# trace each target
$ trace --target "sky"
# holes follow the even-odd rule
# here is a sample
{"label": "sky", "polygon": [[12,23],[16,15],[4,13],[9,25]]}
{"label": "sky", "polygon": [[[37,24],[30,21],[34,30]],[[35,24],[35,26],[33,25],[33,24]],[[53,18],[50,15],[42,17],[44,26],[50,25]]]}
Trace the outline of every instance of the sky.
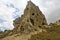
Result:
{"label": "sky", "polygon": [[[27,1],[30,1],[28,0],[0,0],[0,31],[8,30],[12,30],[14,28],[13,24],[13,20],[19,17],[21,17],[21,16],[24,12],[24,10],[27,4]],[[54,22],[60,19],[60,0],[31,0],[35,5],[37,5],[42,12],[45,16],[47,20],[48,23]]]}

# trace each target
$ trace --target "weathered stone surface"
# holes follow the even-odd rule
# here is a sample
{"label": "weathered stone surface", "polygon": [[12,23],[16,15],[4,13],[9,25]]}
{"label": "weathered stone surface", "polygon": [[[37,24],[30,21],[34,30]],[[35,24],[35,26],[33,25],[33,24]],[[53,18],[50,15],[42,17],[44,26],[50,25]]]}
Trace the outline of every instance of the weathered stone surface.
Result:
{"label": "weathered stone surface", "polygon": [[21,18],[18,18],[14,20],[14,27],[17,28],[17,31],[21,31],[24,32],[22,31],[26,32],[30,31],[39,30],[37,28],[41,25],[46,25],[47,23],[47,22],[44,15],[43,14],[39,9],[38,6],[37,6],[30,1],[28,1],[28,3],[24,11],[24,15],[21,16]]}
{"label": "weathered stone surface", "polygon": [[6,36],[10,36],[12,33],[11,34],[12,30],[5,30],[4,32],[0,32],[0,39],[6,37]]}
{"label": "weathered stone surface", "polygon": [[43,14],[39,9],[38,6],[37,6],[30,1],[28,1],[28,3],[24,11],[24,15],[20,16],[22,17],[17,18],[13,21],[14,23],[13,22],[14,28],[13,30],[9,30],[2,33],[0,33],[0,38],[5,38],[3,37],[14,35],[12,34],[22,33],[26,34],[25,33],[27,34],[28,32],[28,34],[32,32],[40,30],[40,26],[45,25],[47,25],[47,22],[44,15]]}

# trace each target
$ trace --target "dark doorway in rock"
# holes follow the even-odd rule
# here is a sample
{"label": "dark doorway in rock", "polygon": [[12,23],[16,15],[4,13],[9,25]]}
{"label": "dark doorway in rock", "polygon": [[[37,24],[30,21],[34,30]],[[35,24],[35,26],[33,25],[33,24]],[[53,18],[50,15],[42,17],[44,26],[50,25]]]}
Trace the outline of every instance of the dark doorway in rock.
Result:
{"label": "dark doorway in rock", "polygon": [[34,15],[34,13],[31,14]]}
{"label": "dark doorway in rock", "polygon": [[34,20],[30,18],[30,22],[31,22],[33,26],[34,24]]}
{"label": "dark doorway in rock", "polygon": [[41,26],[38,27],[41,28]]}
{"label": "dark doorway in rock", "polygon": [[29,22],[29,20],[26,21]]}
{"label": "dark doorway in rock", "polygon": [[39,15],[38,13],[37,15]]}
{"label": "dark doorway in rock", "polygon": [[24,29],[22,25],[20,28],[21,31],[24,31]]}
{"label": "dark doorway in rock", "polygon": [[43,25],[45,25],[44,21],[42,24]]}

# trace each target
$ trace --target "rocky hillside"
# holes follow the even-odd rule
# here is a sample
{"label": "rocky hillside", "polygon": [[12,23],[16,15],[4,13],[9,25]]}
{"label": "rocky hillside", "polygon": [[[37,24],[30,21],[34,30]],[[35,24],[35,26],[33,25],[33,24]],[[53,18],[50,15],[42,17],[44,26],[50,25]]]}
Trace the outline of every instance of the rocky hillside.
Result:
{"label": "rocky hillside", "polygon": [[33,34],[29,40],[60,40],[60,20],[54,23],[49,24],[47,28],[47,26],[46,24],[44,28],[41,27],[41,28],[46,30],[46,32],[42,31],[44,32],[40,32],[36,34]]}
{"label": "rocky hillside", "polygon": [[[41,11],[40,11],[39,7],[34,4],[33,2],[29,1],[28,1],[27,5],[24,11],[24,13],[21,17],[17,18],[13,21],[14,23],[13,22],[14,28],[13,30],[7,30],[4,32],[0,32],[0,40],[59,40],[60,38],[60,34],[59,36],[60,32],[60,29],[59,31],[60,27],[60,20],[54,23],[52,23],[48,25],[45,17]],[[31,35],[32,35],[32,36],[31,37]],[[57,38],[57,36],[58,36],[58,37]]]}
{"label": "rocky hillside", "polygon": [[[8,35],[7,37],[6,35],[9,34],[7,31],[4,33],[5,35],[4,35],[5,37],[0,40],[60,40],[60,20],[54,23],[52,23],[48,25],[43,25],[39,27],[40,29],[39,31],[35,31],[30,33],[30,34],[24,34],[19,32],[19,33],[13,34],[13,35]],[[9,31],[10,32],[10,31]],[[6,34],[7,33],[7,34]]]}
{"label": "rocky hillside", "polygon": [[18,18],[14,20],[14,27],[18,29],[14,29],[20,32],[28,33],[31,32],[36,31],[40,28],[38,27],[42,25],[47,25],[47,22],[44,15],[43,14],[39,9],[38,6],[37,6],[30,1],[28,1],[28,3],[24,11],[24,15],[21,16],[21,18]]}

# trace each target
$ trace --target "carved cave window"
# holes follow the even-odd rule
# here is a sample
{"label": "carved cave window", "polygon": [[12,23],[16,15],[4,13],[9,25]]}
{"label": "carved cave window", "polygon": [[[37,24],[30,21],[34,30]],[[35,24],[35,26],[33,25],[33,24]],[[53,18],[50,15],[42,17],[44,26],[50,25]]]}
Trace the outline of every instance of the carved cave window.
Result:
{"label": "carved cave window", "polygon": [[29,22],[29,20],[26,21]]}
{"label": "carved cave window", "polygon": [[31,14],[34,15],[34,13]]}
{"label": "carved cave window", "polygon": [[45,25],[44,21],[42,24],[43,25]]}
{"label": "carved cave window", "polygon": [[34,25],[34,20],[30,18],[30,22]]}
{"label": "carved cave window", "polygon": [[21,31],[24,31],[24,29],[22,25],[20,28]]}
{"label": "carved cave window", "polygon": [[38,13],[37,15],[39,15]]}
{"label": "carved cave window", "polygon": [[38,27],[41,28],[41,26]]}

